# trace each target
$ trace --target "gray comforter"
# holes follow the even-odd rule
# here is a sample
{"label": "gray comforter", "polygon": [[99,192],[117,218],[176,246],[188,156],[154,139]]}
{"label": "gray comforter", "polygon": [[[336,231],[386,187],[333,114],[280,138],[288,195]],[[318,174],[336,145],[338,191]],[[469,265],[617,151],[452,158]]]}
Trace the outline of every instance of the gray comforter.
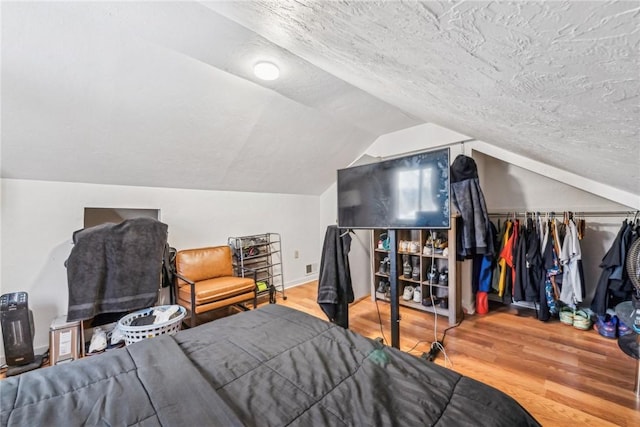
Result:
{"label": "gray comforter", "polygon": [[515,401],[498,390],[418,358],[388,347],[322,320],[282,306],[268,305],[257,310],[238,314],[171,336],[161,336],[97,356],[12,377],[1,382],[1,425],[46,425],[50,426],[95,425],[231,426],[238,425],[282,426],[351,426],[422,425],[525,426],[539,424]]}

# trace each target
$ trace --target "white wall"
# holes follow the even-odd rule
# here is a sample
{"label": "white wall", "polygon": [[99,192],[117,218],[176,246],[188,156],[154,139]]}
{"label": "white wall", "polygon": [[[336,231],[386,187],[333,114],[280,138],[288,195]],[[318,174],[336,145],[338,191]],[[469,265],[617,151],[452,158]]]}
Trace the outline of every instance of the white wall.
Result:
{"label": "white wall", "polygon": [[[356,301],[370,293],[371,273],[370,269],[361,267],[370,262],[370,252],[369,245],[371,232],[368,230],[355,230],[355,234],[351,234],[352,240],[351,249],[349,255],[349,259],[354,296]],[[323,242],[327,227],[337,223],[337,188],[335,182],[320,197],[320,228],[319,233],[321,242]]]}
{"label": "white wall", "polygon": [[[160,209],[161,221],[169,225],[169,243],[178,249],[225,244],[228,237],[269,232],[280,233],[282,238],[283,262],[283,275],[286,287],[316,279],[318,274],[306,276],[305,264],[319,263],[321,242],[318,236],[320,203],[318,196],[228,192],[101,185],[2,179],[0,185],[2,194],[1,219],[2,230],[0,288],[1,293],[24,291],[29,293],[29,305],[33,312],[36,330],[35,347],[40,352],[48,346],[48,330],[52,319],[67,312],[68,292],[64,263],[72,247],[71,235],[74,231],[83,228],[83,207],[118,207]],[[293,255],[296,250],[300,253],[296,260]]]}

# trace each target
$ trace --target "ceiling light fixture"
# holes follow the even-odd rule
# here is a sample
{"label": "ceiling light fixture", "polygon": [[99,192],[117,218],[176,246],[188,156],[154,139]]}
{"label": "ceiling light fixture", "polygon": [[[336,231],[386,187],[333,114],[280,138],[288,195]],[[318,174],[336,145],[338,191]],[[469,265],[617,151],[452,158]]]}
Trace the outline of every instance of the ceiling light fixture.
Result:
{"label": "ceiling light fixture", "polygon": [[279,69],[275,64],[268,62],[257,62],[254,67],[254,75],[260,79],[270,81],[278,79],[280,73]]}

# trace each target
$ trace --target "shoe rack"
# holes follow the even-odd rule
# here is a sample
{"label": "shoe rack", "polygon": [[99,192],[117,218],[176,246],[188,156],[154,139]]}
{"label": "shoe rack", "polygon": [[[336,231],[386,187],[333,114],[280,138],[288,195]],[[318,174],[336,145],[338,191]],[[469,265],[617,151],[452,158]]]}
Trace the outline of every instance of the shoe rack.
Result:
{"label": "shoe rack", "polygon": [[[371,246],[373,275],[372,294],[376,300],[390,302],[390,258],[395,251],[397,270],[396,277],[398,285],[399,304],[411,308],[440,315],[447,317],[450,325],[456,324],[461,318],[460,287],[456,256],[456,239],[455,218],[452,218],[450,230],[408,229],[396,229],[396,248],[393,252],[385,240],[388,230],[373,230]],[[415,295],[417,289],[419,296]]]}
{"label": "shoe rack", "polygon": [[276,294],[279,292],[282,296],[283,300],[286,300],[283,275],[282,263],[281,236],[277,233],[265,233],[256,235],[229,237],[227,241],[233,252],[233,265],[236,275],[244,277],[245,272],[245,268],[256,270],[256,284],[258,288],[258,297],[269,295],[270,302],[275,302]]}

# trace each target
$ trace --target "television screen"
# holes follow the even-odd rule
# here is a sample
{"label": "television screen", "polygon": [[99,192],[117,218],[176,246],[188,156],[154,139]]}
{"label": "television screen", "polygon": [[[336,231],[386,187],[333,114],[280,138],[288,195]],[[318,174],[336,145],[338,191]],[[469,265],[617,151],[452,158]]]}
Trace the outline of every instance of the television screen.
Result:
{"label": "television screen", "polygon": [[450,228],[450,191],[449,168],[449,148],[358,166],[337,170],[338,224],[341,228],[391,229],[412,228],[427,228],[446,229]]}

